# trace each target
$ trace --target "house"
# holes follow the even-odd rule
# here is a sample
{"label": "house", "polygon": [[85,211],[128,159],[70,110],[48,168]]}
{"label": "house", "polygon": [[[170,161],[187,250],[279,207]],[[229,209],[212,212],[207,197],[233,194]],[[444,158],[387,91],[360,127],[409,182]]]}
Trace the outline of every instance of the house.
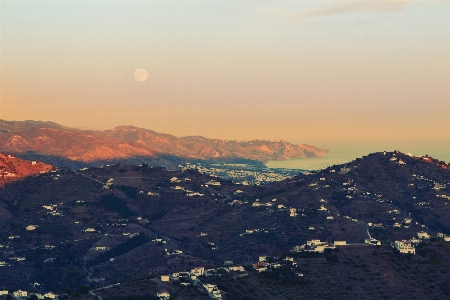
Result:
{"label": "house", "polygon": [[35,230],[35,229],[40,226],[36,225],[28,225],[26,228],[26,230],[31,231]]}
{"label": "house", "polygon": [[418,234],[417,235],[419,239],[430,239],[430,237],[427,232],[421,231],[416,233]]}
{"label": "house", "polygon": [[208,284],[203,284],[204,288],[209,292],[211,292],[216,288],[218,287],[216,285]]}
{"label": "house", "polygon": [[396,248],[400,253],[411,254],[415,254],[415,250],[414,245],[409,241],[403,240],[401,241],[395,241],[394,244],[394,248]]}
{"label": "house", "polygon": [[204,267],[197,267],[191,270],[191,274],[196,276],[200,276],[204,275],[205,271]]}
{"label": "house", "polygon": [[231,266],[229,267],[229,271],[240,272],[245,272],[245,268],[242,266],[236,265],[238,266]]}
{"label": "house", "polygon": [[265,262],[259,262],[257,263],[253,263],[252,265],[255,270],[259,272],[263,272],[268,270],[267,269],[268,264]]}
{"label": "house", "polygon": [[319,240],[310,240],[312,241],[307,241],[306,245],[309,246],[313,246],[322,245],[326,244],[326,242],[322,242]]}
{"label": "house", "polygon": [[14,291],[13,294],[14,297],[26,297],[28,296],[28,292],[27,291],[17,290],[19,291]]}
{"label": "house", "polygon": [[382,244],[381,243],[379,240],[372,238],[370,239],[366,239],[365,242],[366,244],[378,246]]}
{"label": "house", "polygon": [[197,192],[191,192],[193,193],[189,193],[186,195],[190,197],[197,196],[201,196],[199,197],[204,196],[204,194]]}
{"label": "house", "polygon": [[408,241],[410,242],[414,245],[417,246],[421,241],[422,240],[412,237],[414,238],[412,238]]}
{"label": "house", "polygon": [[347,245],[346,242],[347,241],[334,241],[334,246],[343,246]]}
{"label": "house", "polygon": [[212,181],[214,182],[210,182],[209,184],[215,186],[220,186],[221,184],[221,183],[217,181]]}
{"label": "house", "polygon": [[322,206],[321,204],[320,208],[319,208],[316,210],[323,211],[327,211],[327,207],[326,209],[323,204]]}
{"label": "house", "polygon": [[161,299],[169,299],[170,297],[170,293],[169,293],[166,291],[162,291],[157,293],[157,297],[159,297]]}
{"label": "house", "polygon": [[49,292],[45,294],[44,293],[44,297],[46,297],[51,299],[55,299],[59,296],[58,295],[53,293],[54,292]]}
{"label": "house", "polygon": [[298,216],[297,215],[296,208],[290,208],[290,214],[288,214],[292,217]]}
{"label": "house", "polygon": [[97,246],[96,245],[95,250],[100,251],[105,251],[109,250],[109,247],[103,246]]}
{"label": "house", "polygon": [[269,256],[259,256],[259,262],[265,262]]}

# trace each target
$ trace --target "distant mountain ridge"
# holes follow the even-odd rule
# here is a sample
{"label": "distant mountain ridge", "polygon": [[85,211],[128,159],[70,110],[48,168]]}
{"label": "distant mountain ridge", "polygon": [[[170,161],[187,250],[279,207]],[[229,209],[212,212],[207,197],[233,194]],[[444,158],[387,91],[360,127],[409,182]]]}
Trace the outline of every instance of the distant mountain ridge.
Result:
{"label": "distant mountain ridge", "polygon": [[[243,158],[265,162],[271,160],[284,160],[293,158],[324,157],[328,150],[305,144],[296,145],[283,141],[266,141],[262,140],[244,141],[210,139],[199,136],[191,136],[179,138],[175,136],[133,126],[118,126],[113,129],[101,131],[85,130],[67,127],[52,122],[32,121],[10,121],[0,120],[0,152],[7,153],[13,153],[28,159],[42,159],[46,157],[87,164],[112,161],[118,162],[137,163],[152,160],[157,164],[165,166],[174,164],[168,157],[200,159],[229,158]],[[55,165],[56,161],[47,161]]]}

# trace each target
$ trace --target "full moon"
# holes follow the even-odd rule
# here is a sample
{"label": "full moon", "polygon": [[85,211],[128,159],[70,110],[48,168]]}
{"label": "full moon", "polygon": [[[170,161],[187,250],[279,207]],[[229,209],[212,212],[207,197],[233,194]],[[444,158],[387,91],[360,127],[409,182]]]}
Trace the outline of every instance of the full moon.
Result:
{"label": "full moon", "polygon": [[148,72],[144,69],[140,68],[140,69],[135,70],[134,75],[135,80],[139,82],[145,82],[148,77]]}

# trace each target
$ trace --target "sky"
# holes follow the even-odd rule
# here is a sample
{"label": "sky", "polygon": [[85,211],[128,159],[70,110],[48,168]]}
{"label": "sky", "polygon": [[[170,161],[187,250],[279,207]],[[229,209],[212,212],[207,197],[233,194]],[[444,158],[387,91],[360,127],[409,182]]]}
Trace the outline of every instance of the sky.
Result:
{"label": "sky", "polygon": [[[53,121],[67,126],[106,129],[121,125],[132,125],[179,136],[202,135],[206,137],[243,140],[260,139],[284,140],[325,145],[327,141],[388,141],[394,148],[396,141],[406,141],[450,151],[450,1],[398,0],[328,0],[266,1],[262,0],[152,1],[6,1],[0,2],[0,119]],[[134,79],[136,69],[144,69],[149,74],[145,81]]]}

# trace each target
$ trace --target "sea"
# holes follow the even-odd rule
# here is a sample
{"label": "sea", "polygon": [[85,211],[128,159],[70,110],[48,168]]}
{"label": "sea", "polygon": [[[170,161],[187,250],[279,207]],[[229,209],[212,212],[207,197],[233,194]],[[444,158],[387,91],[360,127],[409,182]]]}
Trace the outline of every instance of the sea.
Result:
{"label": "sea", "polygon": [[417,140],[397,141],[393,140],[371,141],[364,140],[362,141],[321,141],[309,144],[329,150],[325,157],[316,158],[293,159],[282,161],[269,161],[266,163],[267,167],[272,168],[297,169],[302,170],[319,170],[326,167],[339,164],[344,164],[358,158],[375,152],[392,151],[397,150],[406,154],[410,153],[415,156],[423,156],[427,154],[432,157],[446,162],[450,164],[450,140]]}

